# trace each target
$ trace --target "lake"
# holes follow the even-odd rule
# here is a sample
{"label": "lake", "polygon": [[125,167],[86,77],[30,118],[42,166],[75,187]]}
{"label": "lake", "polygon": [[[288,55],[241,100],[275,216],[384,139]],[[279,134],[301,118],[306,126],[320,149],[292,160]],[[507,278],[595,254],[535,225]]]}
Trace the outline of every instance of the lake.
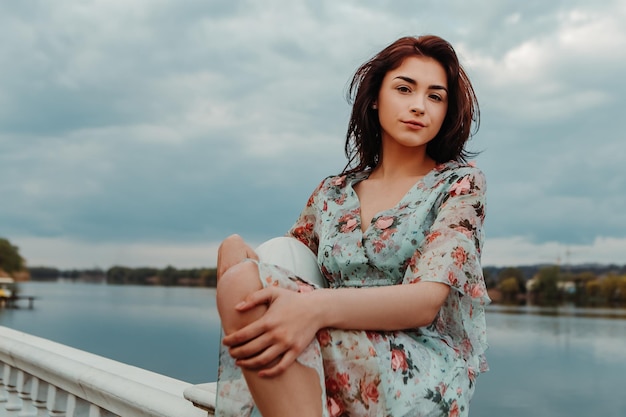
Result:
{"label": "lake", "polygon": [[[487,313],[489,345],[488,358],[491,370],[479,377],[470,415],[474,417],[622,417],[626,416],[626,311],[566,308],[556,310],[533,308],[516,309],[494,306]],[[34,309],[0,310],[0,325],[12,328],[195,384],[215,380],[219,342],[219,321],[216,314],[214,289],[204,288],[117,286],[66,282],[49,283],[21,283],[21,294],[38,296]]]}

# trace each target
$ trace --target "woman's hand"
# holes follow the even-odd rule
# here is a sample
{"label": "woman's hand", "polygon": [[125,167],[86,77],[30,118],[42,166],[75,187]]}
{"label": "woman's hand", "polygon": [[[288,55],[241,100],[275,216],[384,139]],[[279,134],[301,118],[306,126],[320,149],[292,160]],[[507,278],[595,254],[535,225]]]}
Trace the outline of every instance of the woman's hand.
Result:
{"label": "woman's hand", "polygon": [[258,260],[258,256],[250,246],[249,247],[240,236],[235,234],[228,237],[222,242],[218,250],[217,263],[217,276],[218,278],[231,267],[249,258]]}
{"label": "woman's hand", "polygon": [[223,338],[223,344],[229,347],[229,352],[236,361],[237,365],[249,369],[261,369],[258,376],[265,377],[272,377],[278,375],[287,369],[312,341],[320,327],[316,320],[314,305],[311,301],[311,293],[302,293],[276,287],[268,287],[250,294],[245,300],[235,307],[240,311],[245,311],[258,305],[267,304],[269,308],[262,317],[241,329]]}

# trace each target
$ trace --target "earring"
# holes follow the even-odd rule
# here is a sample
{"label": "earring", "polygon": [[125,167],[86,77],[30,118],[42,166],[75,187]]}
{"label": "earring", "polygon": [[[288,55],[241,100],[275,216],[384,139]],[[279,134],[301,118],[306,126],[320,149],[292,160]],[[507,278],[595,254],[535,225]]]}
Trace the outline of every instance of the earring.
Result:
{"label": "earring", "polygon": [[371,107],[371,108],[376,110],[378,107],[376,103],[373,103]]}

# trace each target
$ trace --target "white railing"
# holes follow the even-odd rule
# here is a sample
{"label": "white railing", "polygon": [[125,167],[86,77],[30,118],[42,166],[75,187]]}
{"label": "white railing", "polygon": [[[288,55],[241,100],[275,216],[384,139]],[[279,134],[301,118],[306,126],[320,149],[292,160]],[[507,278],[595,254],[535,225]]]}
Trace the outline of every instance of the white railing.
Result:
{"label": "white railing", "polygon": [[202,417],[212,416],[215,402],[215,383],[194,385],[76,349],[41,338],[0,326],[0,417]]}

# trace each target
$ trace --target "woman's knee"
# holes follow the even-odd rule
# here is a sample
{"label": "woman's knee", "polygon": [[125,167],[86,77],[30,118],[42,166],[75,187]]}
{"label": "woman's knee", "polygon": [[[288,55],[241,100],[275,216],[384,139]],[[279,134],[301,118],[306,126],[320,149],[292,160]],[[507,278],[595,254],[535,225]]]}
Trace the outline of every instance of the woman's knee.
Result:
{"label": "woman's knee", "polygon": [[220,278],[217,283],[216,292],[216,297],[218,312],[222,321],[222,325],[226,333],[229,333],[244,325],[247,320],[243,320],[242,314],[235,310],[235,305],[246,298],[249,294],[262,288],[257,264],[253,262],[243,262],[228,269]]}

